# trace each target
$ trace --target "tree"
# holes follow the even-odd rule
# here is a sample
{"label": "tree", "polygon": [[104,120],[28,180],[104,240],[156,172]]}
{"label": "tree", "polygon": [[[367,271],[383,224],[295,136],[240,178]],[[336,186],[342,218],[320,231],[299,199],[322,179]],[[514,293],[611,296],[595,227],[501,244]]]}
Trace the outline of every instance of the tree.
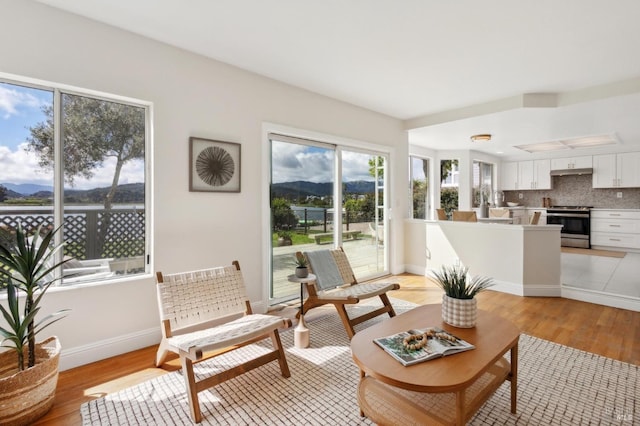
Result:
{"label": "tree", "polygon": [[[121,171],[124,164],[131,160],[144,158],[145,140],[145,108],[63,93],[62,100],[62,125],[61,129],[65,182],[73,186],[76,177],[93,178],[95,170],[102,166],[107,158],[115,158],[114,173],[109,190],[102,200],[105,211],[105,217],[100,226],[98,238],[99,244],[103,245],[110,222],[110,211],[118,186]],[[47,117],[45,121],[30,127],[29,149],[38,154],[40,167],[53,169],[55,161],[53,106],[48,105],[43,107],[43,111]]]}
{"label": "tree", "polygon": [[3,202],[6,198],[6,192],[7,190],[5,186],[1,185],[0,186],[0,202]]}
{"label": "tree", "polygon": [[458,165],[458,161],[457,159],[455,160],[441,160],[440,177],[440,181],[441,183],[445,181],[451,172],[454,165],[456,166]]}
{"label": "tree", "polygon": [[294,213],[290,206],[289,202],[284,198],[272,198],[272,209],[273,225],[274,231],[288,229],[297,224],[297,217]]}
{"label": "tree", "polygon": [[[375,157],[371,157],[368,161],[369,167],[369,174],[375,178],[376,174],[376,168],[378,168],[377,172],[378,174],[378,178],[381,179],[384,177],[384,157],[378,156],[373,156]],[[377,158],[377,163],[376,161]]]}

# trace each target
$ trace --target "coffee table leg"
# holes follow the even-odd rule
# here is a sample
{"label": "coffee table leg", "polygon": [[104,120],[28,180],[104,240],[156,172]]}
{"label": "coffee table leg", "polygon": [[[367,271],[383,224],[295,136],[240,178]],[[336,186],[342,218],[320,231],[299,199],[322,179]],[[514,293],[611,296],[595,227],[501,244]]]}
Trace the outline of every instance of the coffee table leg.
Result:
{"label": "coffee table leg", "polygon": [[[362,370],[360,370],[360,381],[361,383],[365,376],[365,372]],[[360,409],[360,415],[361,417],[365,417],[365,414],[361,407]]]}
{"label": "coffee table leg", "polygon": [[518,365],[518,342],[511,348],[511,355],[510,353],[511,361],[511,376],[510,380],[511,396],[511,413],[516,414],[517,401]]}
{"label": "coffee table leg", "polygon": [[465,412],[464,407],[465,403],[464,398],[465,400],[465,389],[456,392],[456,425],[463,426],[465,425]]}

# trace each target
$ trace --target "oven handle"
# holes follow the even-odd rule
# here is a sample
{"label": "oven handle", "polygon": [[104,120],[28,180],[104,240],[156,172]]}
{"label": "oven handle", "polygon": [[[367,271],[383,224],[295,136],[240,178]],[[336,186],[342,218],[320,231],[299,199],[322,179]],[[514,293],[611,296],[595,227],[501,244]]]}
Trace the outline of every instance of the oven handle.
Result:
{"label": "oven handle", "polygon": [[547,217],[551,216],[552,217],[568,217],[583,218],[588,219],[590,215],[586,214],[578,214],[558,213],[547,213]]}

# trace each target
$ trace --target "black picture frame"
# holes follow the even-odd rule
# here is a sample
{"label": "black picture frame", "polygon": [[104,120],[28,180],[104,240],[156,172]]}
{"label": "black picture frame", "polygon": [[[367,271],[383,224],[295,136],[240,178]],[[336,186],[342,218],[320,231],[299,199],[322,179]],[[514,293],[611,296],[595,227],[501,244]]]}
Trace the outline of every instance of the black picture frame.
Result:
{"label": "black picture frame", "polygon": [[236,193],[241,191],[241,144],[195,137],[189,137],[189,146],[190,167],[189,178],[189,192],[229,192]]}

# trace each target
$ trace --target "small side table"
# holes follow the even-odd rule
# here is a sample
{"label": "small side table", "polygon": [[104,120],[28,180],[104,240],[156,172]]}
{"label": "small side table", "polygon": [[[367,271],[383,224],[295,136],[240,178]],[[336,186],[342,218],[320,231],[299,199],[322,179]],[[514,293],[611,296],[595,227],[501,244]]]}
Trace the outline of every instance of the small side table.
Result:
{"label": "small side table", "polygon": [[304,311],[303,302],[304,304],[303,292],[304,284],[311,281],[315,281],[316,277],[315,275],[310,273],[307,277],[302,278],[298,277],[294,274],[288,276],[287,278],[289,282],[293,282],[300,283],[300,318],[297,325],[294,330],[294,345],[298,348],[307,348],[310,344],[310,339],[309,330],[306,325],[304,317]]}

